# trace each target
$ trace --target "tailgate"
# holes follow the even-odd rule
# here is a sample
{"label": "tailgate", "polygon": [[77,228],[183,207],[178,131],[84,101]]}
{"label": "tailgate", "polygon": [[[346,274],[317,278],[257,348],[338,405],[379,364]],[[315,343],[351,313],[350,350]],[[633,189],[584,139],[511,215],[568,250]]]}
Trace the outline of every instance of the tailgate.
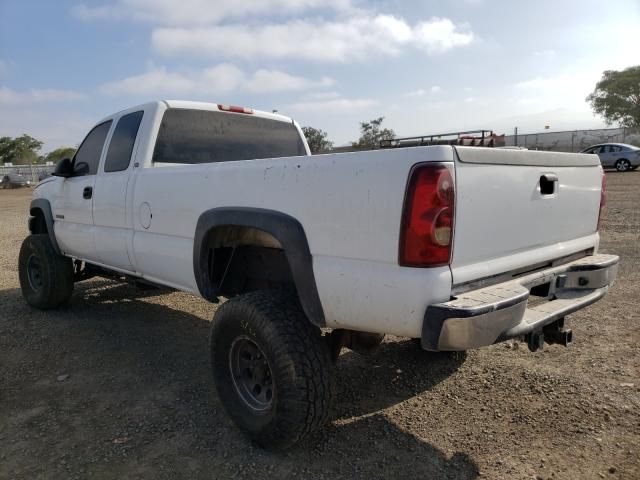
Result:
{"label": "tailgate", "polygon": [[454,286],[528,267],[545,266],[549,261],[597,247],[598,240],[597,225],[599,212],[602,171],[597,156],[592,155],[486,148],[456,147],[456,209],[453,254],[451,266]]}

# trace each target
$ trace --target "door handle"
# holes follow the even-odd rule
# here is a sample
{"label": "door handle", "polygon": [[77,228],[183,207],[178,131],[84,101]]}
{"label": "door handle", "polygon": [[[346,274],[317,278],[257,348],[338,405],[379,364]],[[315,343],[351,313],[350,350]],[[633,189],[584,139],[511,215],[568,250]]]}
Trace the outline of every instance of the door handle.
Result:
{"label": "door handle", "polygon": [[85,187],[83,191],[83,198],[86,199],[91,199],[92,197],[93,188],[89,186],[87,187]]}

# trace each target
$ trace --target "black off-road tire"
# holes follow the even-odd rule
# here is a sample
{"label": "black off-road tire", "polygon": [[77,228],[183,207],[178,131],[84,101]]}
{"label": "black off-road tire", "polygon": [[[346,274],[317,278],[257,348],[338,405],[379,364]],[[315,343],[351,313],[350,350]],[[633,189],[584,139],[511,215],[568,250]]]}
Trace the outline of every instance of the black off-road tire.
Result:
{"label": "black off-road tire", "polygon": [[[223,406],[236,425],[252,440],[265,449],[285,449],[300,441],[310,433],[326,424],[332,398],[332,364],[328,346],[322,337],[320,329],[309,322],[294,294],[278,291],[256,291],[231,299],[218,308],[213,320],[210,339],[212,365],[214,381]],[[270,375],[259,375],[270,379],[272,389],[269,403],[260,412],[251,407],[252,397],[247,401],[247,391],[238,386],[245,382],[253,383],[255,375],[248,373],[244,377],[234,373],[234,365],[238,365],[234,352],[241,341],[243,345],[254,343],[260,351],[258,358],[266,359]],[[250,395],[256,392],[249,386]]]}
{"label": "black off-road tire", "polygon": [[29,305],[42,310],[54,309],[67,303],[71,297],[74,287],[74,276],[72,260],[56,253],[50,240],[48,234],[34,234],[29,236],[23,241],[19,255],[19,280],[23,296]]}

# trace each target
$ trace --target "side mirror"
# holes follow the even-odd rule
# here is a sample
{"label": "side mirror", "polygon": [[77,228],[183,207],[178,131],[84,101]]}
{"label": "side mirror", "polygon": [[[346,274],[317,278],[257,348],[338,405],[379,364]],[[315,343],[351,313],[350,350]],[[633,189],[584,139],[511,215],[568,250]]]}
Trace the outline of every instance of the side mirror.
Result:
{"label": "side mirror", "polygon": [[76,176],[83,176],[89,174],[90,168],[89,169],[89,164],[86,162],[80,162],[76,164],[75,163],[73,170],[73,175]]}
{"label": "side mirror", "polygon": [[73,176],[74,172],[72,160],[68,158],[64,158],[59,161],[56,166],[52,175],[55,176],[66,178]]}

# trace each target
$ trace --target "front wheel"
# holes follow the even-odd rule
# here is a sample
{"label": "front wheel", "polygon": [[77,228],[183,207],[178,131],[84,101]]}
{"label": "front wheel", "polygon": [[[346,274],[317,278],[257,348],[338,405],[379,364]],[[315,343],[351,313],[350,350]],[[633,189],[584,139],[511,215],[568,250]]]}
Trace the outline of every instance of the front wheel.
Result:
{"label": "front wheel", "polygon": [[74,277],[72,260],[56,253],[54,249],[48,234],[34,234],[29,236],[23,241],[19,255],[19,279],[23,296],[29,305],[44,310],[56,308],[68,302],[73,292],[74,284]]}
{"label": "front wheel", "polygon": [[616,162],[615,166],[616,170],[620,172],[625,172],[629,170],[631,166],[629,161],[625,159],[620,159]]}
{"label": "front wheel", "polygon": [[260,446],[271,449],[281,449],[291,446],[326,423],[332,395],[331,380],[331,361],[327,343],[323,340],[320,330],[309,322],[294,295],[276,291],[257,291],[233,298],[218,308],[213,320],[210,342],[214,381],[221,401],[226,411],[239,428]]}

